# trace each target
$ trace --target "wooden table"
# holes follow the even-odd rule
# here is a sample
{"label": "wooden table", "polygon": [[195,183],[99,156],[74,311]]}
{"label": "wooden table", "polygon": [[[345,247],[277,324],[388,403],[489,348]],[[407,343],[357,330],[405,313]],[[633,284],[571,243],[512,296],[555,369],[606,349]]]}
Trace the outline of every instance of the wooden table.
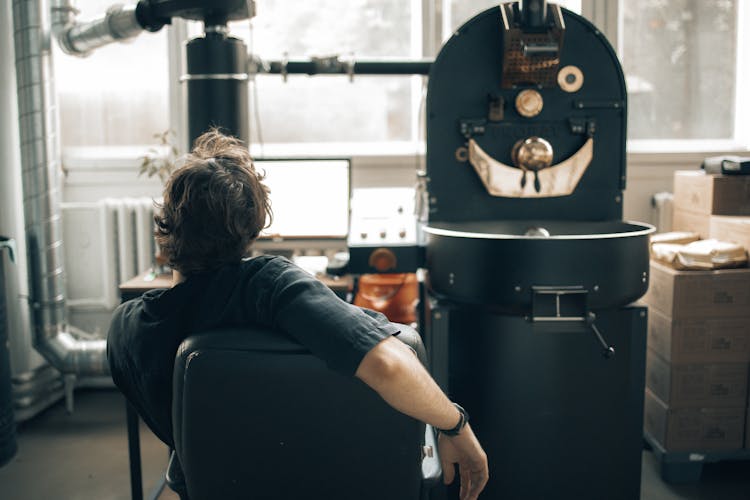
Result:
{"label": "wooden table", "polygon": [[155,274],[151,272],[147,272],[138,275],[119,285],[119,289],[121,301],[127,301],[138,297],[147,291],[162,288],[170,288],[172,285],[172,276],[171,272],[162,274]]}
{"label": "wooden table", "polygon": [[[134,407],[126,400],[126,413],[130,470],[131,496],[132,500],[143,500],[143,492],[139,427],[139,417]],[[119,289],[122,302],[137,298],[147,291],[155,289],[172,287],[172,273],[156,274],[152,272],[146,272],[132,278],[120,284]],[[334,291],[339,297],[346,299],[348,293],[353,289],[353,278],[349,274],[342,277],[323,276],[316,277]],[[164,486],[164,479],[149,494],[149,500],[154,500],[159,497]]]}

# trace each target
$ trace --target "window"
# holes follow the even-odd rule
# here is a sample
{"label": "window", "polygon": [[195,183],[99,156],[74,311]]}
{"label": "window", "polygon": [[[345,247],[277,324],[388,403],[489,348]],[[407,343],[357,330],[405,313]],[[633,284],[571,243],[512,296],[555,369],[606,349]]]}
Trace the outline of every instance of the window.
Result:
{"label": "window", "polygon": [[[154,134],[166,131],[169,127],[169,94],[167,44],[167,31],[163,30],[157,33],[144,33],[131,42],[106,46],[97,50],[86,58],[80,58],[62,53],[57,44],[53,42],[55,81],[60,111],[61,140],[64,147],[79,146],[125,146],[151,144],[155,143]],[[79,0],[80,20],[103,14],[112,0]]]}
{"label": "window", "polygon": [[[457,0],[443,0],[443,10],[444,14],[443,31],[443,40],[447,39],[450,35],[464,23],[479,13],[489,8],[497,6],[501,2],[489,0],[477,0],[473,1]],[[581,0],[557,0],[549,3],[556,3],[565,8],[577,13],[581,13]]]}
{"label": "window", "polygon": [[[290,75],[285,83],[280,75],[259,75],[251,92],[251,140],[269,143],[319,143],[412,141],[414,134],[415,109],[413,104],[416,92],[413,77],[355,76],[353,83],[343,76],[318,76]],[[257,16],[250,20],[230,24],[232,35],[244,39],[250,51],[266,60],[300,59],[312,56],[349,55],[359,59],[389,57],[420,57],[420,45],[413,35],[413,17],[420,14],[414,2],[399,0],[349,0],[344,7],[339,0],[310,0],[292,4],[285,0],[257,1]],[[190,23],[189,33],[194,36],[201,32],[201,23]]]}
{"label": "window", "polygon": [[[637,0],[616,2],[607,0],[565,0],[558,3],[591,19],[617,47],[625,71],[629,93],[629,139],[683,149],[699,140],[745,145],[750,143],[750,120],[746,120],[747,98],[737,90],[747,86],[748,49],[742,44],[750,18],[750,7],[739,0]],[[441,42],[447,39],[459,26],[483,10],[498,5],[497,0],[311,0],[291,3],[285,0],[258,0],[256,18],[231,24],[231,33],[245,40],[250,51],[267,60],[290,59],[338,54],[358,58],[400,57],[404,58],[433,57]],[[298,151],[349,151],[353,143],[389,144],[390,149],[417,151],[413,144],[423,139],[420,122],[424,78],[355,76],[353,83],[343,76],[289,76],[285,83],[280,75],[259,75],[251,85],[251,140]],[[64,146],[101,146],[154,144],[153,134],[170,128],[169,103],[180,87],[175,73],[169,78],[168,37],[166,29],[156,34],[145,33],[131,43],[106,46],[84,60],[56,52],[55,63]],[[112,0],[80,0],[81,18],[103,12]],[[179,29],[170,33],[174,67]],[[199,23],[188,23],[188,33],[195,36],[203,30]]]}
{"label": "window", "polygon": [[689,0],[631,0],[621,3],[621,16],[624,36],[620,54],[627,77],[629,96],[629,139],[734,139],[736,135],[735,125],[738,55],[738,0],[693,1]]}

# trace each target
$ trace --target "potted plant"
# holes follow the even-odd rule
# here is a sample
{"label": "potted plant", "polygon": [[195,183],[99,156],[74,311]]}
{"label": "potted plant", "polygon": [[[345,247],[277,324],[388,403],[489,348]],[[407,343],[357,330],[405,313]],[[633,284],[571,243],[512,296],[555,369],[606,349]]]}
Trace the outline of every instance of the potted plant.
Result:
{"label": "potted plant", "polygon": [[[176,161],[179,156],[179,151],[175,143],[176,135],[174,131],[170,129],[163,132],[154,134],[153,137],[158,140],[158,143],[148,149],[147,153],[141,157],[141,161],[138,174],[139,177],[144,175],[149,178],[158,176],[163,186],[169,178],[176,167]],[[151,272],[147,274],[146,281],[152,280],[157,276],[170,272],[169,266],[161,253],[160,249],[157,245]]]}

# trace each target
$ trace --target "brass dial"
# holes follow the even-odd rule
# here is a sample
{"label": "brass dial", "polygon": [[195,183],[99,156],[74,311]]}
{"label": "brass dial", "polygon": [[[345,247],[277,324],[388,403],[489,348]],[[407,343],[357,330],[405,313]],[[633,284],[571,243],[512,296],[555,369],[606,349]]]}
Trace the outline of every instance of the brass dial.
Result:
{"label": "brass dial", "polygon": [[516,96],[515,103],[516,109],[520,115],[529,118],[535,117],[542,111],[543,105],[543,99],[541,95],[537,90],[531,89],[525,89]]}

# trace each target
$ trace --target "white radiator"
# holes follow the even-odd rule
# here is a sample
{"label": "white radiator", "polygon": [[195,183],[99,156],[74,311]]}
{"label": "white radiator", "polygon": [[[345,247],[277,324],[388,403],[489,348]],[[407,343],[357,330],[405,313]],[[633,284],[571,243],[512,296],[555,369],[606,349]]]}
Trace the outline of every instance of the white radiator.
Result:
{"label": "white radiator", "polygon": [[668,232],[672,230],[673,204],[673,194],[669,192],[660,192],[653,195],[652,200],[653,213],[652,218],[659,233]]}
{"label": "white radiator", "polygon": [[65,262],[67,279],[68,305],[73,308],[84,309],[113,309],[120,302],[118,288],[119,284],[152,268],[156,247],[153,234],[154,201],[150,198],[108,198],[98,202],[62,203],[63,233],[65,248]]}

